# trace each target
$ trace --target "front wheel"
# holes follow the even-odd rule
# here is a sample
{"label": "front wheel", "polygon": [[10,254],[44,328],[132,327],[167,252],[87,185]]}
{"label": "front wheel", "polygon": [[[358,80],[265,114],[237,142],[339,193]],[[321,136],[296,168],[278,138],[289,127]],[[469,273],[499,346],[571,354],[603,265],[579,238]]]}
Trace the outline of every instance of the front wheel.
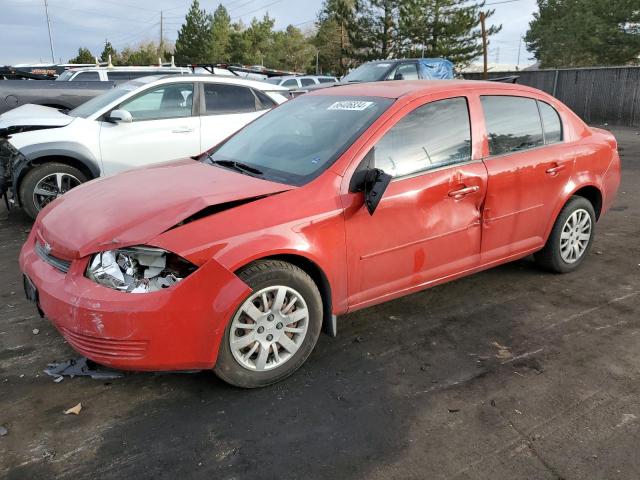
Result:
{"label": "front wheel", "polygon": [[576,196],[570,198],[559,214],[545,247],[534,255],[538,264],[549,270],[559,273],[567,273],[577,269],[584,260],[590,249],[593,241],[595,228],[595,212],[591,202],[582,197]]}
{"label": "front wheel", "polygon": [[316,343],[322,326],[322,300],[316,285],[309,275],[299,268],[287,262],[276,260],[264,260],[253,263],[237,275],[253,289],[235,313],[226,329],[214,371],[223,380],[233,385],[245,388],[263,387],[277,382],[289,376],[301,366],[310,354]]}
{"label": "front wheel", "polygon": [[65,193],[69,190],[87,181],[86,175],[76,168],[66,164],[55,162],[49,162],[33,167],[25,176],[19,187],[19,196],[22,207],[31,218],[35,219],[41,209],[58,197]]}

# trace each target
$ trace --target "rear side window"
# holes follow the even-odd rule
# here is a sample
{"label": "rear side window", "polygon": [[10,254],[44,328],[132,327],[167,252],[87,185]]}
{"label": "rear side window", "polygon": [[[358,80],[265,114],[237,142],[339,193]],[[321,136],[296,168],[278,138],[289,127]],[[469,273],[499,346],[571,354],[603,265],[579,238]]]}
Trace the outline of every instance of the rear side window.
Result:
{"label": "rear side window", "polygon": [[544,145],[542,126],[536,100],[524,97],[504,96],[482,96],[481,99],[489,141],[490,155],[501,155],[524,150]]}
{"label": "rear side window", "polygon": [[77,76],[73,78],[73,80],[78,81],[100,81],[100,77],[99,72],[95,71],[91,71],[93,72],[80,72]]}
{"label": "rear side window", "polygon": [[563,139],[563,132],[562,125],[559,114],[553,107],[546,103],[538,100],[538,105],[540,110],[540,114],[542,118],[545,144],[549,144],[561,142]]}
{"label": "rear side window", "polygon": [[433,102],[419,107],[408,114],[386,133],[375,147],[375,165],[394,177],[399,177],[452,164],[469,161],[471,157],[471,133],[468,106],[465,98],[454,98]]}
{"label": "rear side window", "polygon": [[305,78],[301,79],[301,84],[304,88],[304,86],[308,86],[315,85],[315,83],[313,79],[309,78]]}
{"label": "rear side window", "polygon": [[333,78],[320,78],[318,79],[320,83],[336,83],[336,80]]}
{"label": "rear side window", "polygon": [[298,87],[298,84],[296,79],[288,79],[281,84],[281,86],[289,88],[294,87]]}
{"label": "rear side window", "polygon": [[250,88],[235,85],[206,83],[204,85],[205,114],[225,114],[255,112],[257,109],[257,100]]}
{"label": "rear side window", "polygon": [[117,81],[128,80],[132,78],[130,72],[126,71],[110,71],[108,72],[107,73],[108,79],[112,81]]}
{"label": "rear side window", "polygon": [[390,76],[390,79],[395,80],[415,80],[419,79],[418,73],[417,64],[413,63],[404,63],[400,64]]}

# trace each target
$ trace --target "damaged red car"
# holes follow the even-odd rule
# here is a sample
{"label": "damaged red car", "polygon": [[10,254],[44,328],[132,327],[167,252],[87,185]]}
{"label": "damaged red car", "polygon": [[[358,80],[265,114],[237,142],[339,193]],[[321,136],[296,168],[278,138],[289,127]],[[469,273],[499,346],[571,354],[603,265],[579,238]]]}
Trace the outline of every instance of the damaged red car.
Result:
{"label": "damaged red car", "polygon": [[541,266],[556,272],[572,272],[583,262],[591,247],[597,222],[613,202],[620,180],[620,162],[614,137],[606,131],[590,128],[558,100],[529,87],[486,82],[460,81],[409,82],[399,81],[335,87],[308,94],[279,106],[199,158],[135,170],[83,184],[54,201],[40,213],[19,257],[26,291],[74,349],[99,364],[130,370],[179,370],[212,369],[224,380],[240,387],[260,387],[290,376],[308,358],[321,332],[336,334],[336,316],[404,295],[532,254]]}

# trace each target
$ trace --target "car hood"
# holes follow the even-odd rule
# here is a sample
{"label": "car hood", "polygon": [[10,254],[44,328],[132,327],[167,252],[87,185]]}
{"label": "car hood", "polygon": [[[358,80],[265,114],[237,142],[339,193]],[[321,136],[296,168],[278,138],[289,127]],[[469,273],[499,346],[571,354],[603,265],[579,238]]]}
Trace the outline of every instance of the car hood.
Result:
{"label": "car hood", "polygon": [[180,161],[133,170],[110,177],[101,178],[75,188],[53,202],[41,212],[36,221],[36,233],[39,238],[50,245],[53,254],[68,259],[79,258],[98,251],[147,243],[160,234],[198,213],[208,213],[210,207],[229,205],[242,200],[258,198],[292,189],[297,187],[270,182],[186,158]]}
{"label": "car hood", "polygon": [[[0,115],[0,130],[25,127],[35,127],[33,129],[62,127],[67,125],[72,122],[74,118],[61,112],[54,108],[39,105],[27,104],[11,110]],[[19,131],[26,131],[22,129]]]}

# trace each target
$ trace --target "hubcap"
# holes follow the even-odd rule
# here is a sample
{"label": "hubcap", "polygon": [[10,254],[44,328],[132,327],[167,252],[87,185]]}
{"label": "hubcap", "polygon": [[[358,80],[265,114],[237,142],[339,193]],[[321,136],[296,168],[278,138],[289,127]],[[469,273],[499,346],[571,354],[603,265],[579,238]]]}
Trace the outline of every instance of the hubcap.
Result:
{"label": "hubcap", "polygon": [[33,194],[33,201],[36,208],[39,211],[49,203],[69,190],[77,186],[81,183],[75,176],[67,173],[53,173],[42,178],[36,185]]}
{"label": "hubcap", "polygon": [[567,263],[574,263],[580,259],[586,250],[592,233],[592,224],[591,217],[587,211],[583,209],[578,209],[571,214],[565,223],[562,230],[560,240],[560,251],[562,259]]}
{"label": "hubcap", "polygon": [[244,302],[232,320],[229,340],[232,353],[236,361],[246,369],[254,371],[266,371],[279,367],[290,359],[298,350],[302,344],[307,333],[309,322],[307,306],[302,296],[295,290],[286,286],[271,286],[254,293]]}

